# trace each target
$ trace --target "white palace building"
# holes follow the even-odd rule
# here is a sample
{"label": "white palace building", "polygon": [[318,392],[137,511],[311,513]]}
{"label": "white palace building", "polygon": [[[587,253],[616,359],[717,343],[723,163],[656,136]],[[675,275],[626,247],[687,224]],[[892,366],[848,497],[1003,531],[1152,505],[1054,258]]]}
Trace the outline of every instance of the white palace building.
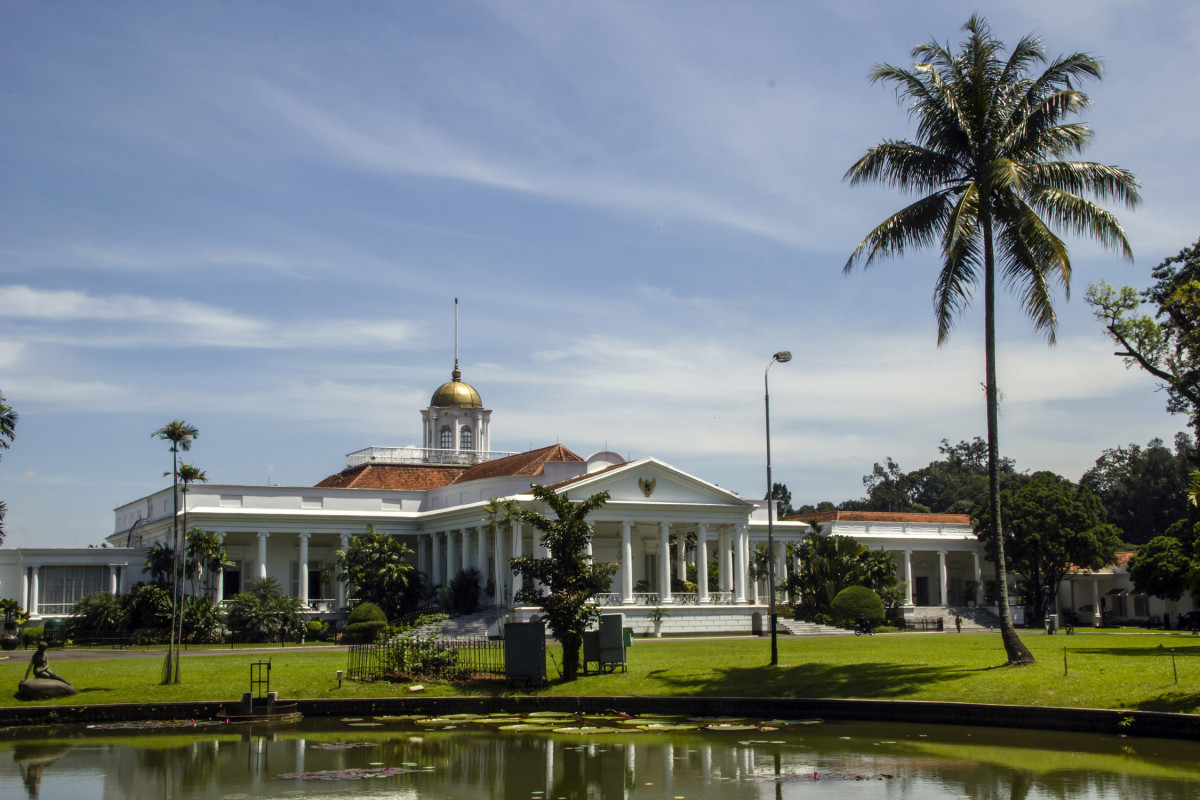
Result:
{"label": "white palace building", "polygon": [[[577,500],[608,490],[611,499],[589,518],[594,526],[593,559],[620,564],[612,584],[598,602],[626,614],[628,625],[643,626],[654,607],[669,611],[661,627],[665,633],[753,633],[761,631],[767,614],[765,581],[751,580],[750,554],[767,540],[768,512],[765,502],[747,499],[651,457],[628,461],[608,450],[584,458],[559,444],[514,454],[489,450],[491,414],[474,388],[463,381],[456,362],[451,379],[436,390],[422,414],[421,446],[371,447],[348,454],[344,469],[311,487],[193,484],[186,494],[187,525],[217,533],[233,565],[215,580],[217,598],[229,598],[255,577],[273,577],[311,613],[335,619],[345,614],[349,598],[333,571],[337,551],[368,528],[404,540],[429,586],[444,585],[462,569],[475,567],[482,573],[489,593],[484,602],[503,620],[524,621],[538,611],[512,602],[514,577],[507,566],[511,557],[540,553],[540,543],[528,524],[494,536],[487,530],[485,504],[497,497],[536,509],[529,485],[539,483]],[[174,504],[171,487],[115,508],[115,525],[103,548],[0,549],[0,597],[17,598],[34,620],[66,615],[74,602],[97,591],[121,592],[142,579],[146,548],[170,541]],[[992,572],[967,516],[833,512],[817,516],[825,534],[851,535],[870,548],[891,551],[907,593],[906,614],[935,617],[980,599],[966,594],[969,581],[981,586]],[[1112,591],[1129,594],[1128,579],[1111,570],[1072,576],[1060,595],[1060,605],[1089,622]],[[790,569],[785,546],[812,532],[806,521],[774,521],[776,580],[782,586]],[[671,592],[671,577],[686,577],[689,563],[703,576],[715,562],[719,576],[718,592],[701,580],[695,593]]]}

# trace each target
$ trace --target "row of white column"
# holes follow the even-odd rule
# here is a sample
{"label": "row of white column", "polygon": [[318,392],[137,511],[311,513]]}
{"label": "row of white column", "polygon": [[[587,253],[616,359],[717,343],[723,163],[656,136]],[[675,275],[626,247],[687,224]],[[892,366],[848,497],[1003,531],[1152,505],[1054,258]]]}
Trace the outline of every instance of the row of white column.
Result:
{"label": "row of white column", "polygon": [[[309,543],[312,534],[308,532],[296,533],[298,544],[297,595],[303,607],[308,607],[310,603],[308,575],[310,558]],[[257,531],[256,577],[262,579],[268,577],[267,564],[267,543],[271,534],[265,531]],[[335,598],[338,607],[345,606],[347,601],[347,585],[335,576]],[[224,594],[224,570],[217,572],[213,586],[214,600],[220,600]],[[340,537],[340,547],[344,552],[348,547],[352,535],[343,533]],[[215,534],[219,542],[223,545],[226,537],[226,532],[218,530]]]}
{"label": "row of white column", "polygon": [[[937,551],[939,561],[937,594],[932,599],[934,605],[946,605],[948,581],[947,558],[948,551],[943,549]],[[913,605],[913,581],[912,558],[913,550],[907,548],[904,552],[904,580],[906,584],[905,591],[906,595],[905,602],[909,607]],[[982,586],[982,578],[980,557],[978,552],[973,552],[973,576],[976,586]],[[978,597],[972,598],[978,601]]]}

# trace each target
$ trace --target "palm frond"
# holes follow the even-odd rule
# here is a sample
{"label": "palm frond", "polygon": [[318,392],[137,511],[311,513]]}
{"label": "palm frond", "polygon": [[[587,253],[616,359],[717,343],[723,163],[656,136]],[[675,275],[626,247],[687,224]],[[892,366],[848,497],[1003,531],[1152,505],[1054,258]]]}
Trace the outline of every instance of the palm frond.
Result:
{"label": "palm frond", "polygon": [[1041,214],[1050,218],[1058,225],[1078,235],[1086,236],[1100,242],[1102,246],[1120,253],[1127,259],[1132,260],[1132,250],[1122,226],[1114,214],[1086,199],[1071,193],[1049,188],[1043,188],[1029,194],[1030,202]]}
{"label": "palm frond", "polygon": [[861,261],[864,269],[870,266],[879,258],[902,255],[908,247],[928,247],[937,242],[951,204],[952,194],[951,190],[944,190],[922,198],[884,220],[872,230],[856,248],[844,266],[843,271],[848,274]]}
{"label": "palm frond", "polygon": [[1140,204],[1139,183],[1133,173],[1119,167],[1090,162],[1068,161],[1036,162],[1028,166],[1033,185],[1078,195],[1086,193],[1094,196],[1100,200],[1119,202],[1129,208],[1135,208]]}
{"label": "palm frond", "polygon": [[952,158],[936,151],[907,141],[886,140],[880,144],[870,148],[864,156],[848,169],[844,176],[852,186],[867,182],[878,183],[916,193],[923,193],[942,188],[963,172],[963,166]]}

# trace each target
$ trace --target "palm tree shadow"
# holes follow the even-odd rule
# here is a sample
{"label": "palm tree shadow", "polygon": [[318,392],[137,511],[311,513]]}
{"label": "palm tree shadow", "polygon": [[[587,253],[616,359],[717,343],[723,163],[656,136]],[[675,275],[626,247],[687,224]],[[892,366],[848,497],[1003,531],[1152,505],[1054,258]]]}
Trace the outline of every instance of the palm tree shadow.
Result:
{"label": "palm tree shadow", "polygon": [[662,677],[658,679],[664,687],[683,692],[713,696],[745,696],[749,687],[752,695],[773,697],[886,698],[906,696],[919,689],[964,679],[984,669],[928,667],[905,664],[879,663],[836,665],[809,663],[765,671],[761,666],[720,669],[711,679],[697,681],[695,676]]}

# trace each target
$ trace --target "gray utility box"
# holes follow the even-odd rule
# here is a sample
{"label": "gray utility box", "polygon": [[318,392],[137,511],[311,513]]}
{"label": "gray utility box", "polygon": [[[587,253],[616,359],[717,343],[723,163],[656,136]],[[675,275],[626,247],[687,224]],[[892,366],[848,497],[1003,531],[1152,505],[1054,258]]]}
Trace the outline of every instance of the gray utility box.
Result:
{"label": "gray utility box", "polygon": [[521,623],[508,623],[505,627],[505,675],[510,686],[516,683],[543,685],[547,682],[545,627],[542,621]]}
{"label": "gray utility box", "polygon": [[627,671],[624,630],[624,615],[619,613],[601,615],[598,634],[598,658],[600,671],[615,671],[618,667],[623,671]]}

